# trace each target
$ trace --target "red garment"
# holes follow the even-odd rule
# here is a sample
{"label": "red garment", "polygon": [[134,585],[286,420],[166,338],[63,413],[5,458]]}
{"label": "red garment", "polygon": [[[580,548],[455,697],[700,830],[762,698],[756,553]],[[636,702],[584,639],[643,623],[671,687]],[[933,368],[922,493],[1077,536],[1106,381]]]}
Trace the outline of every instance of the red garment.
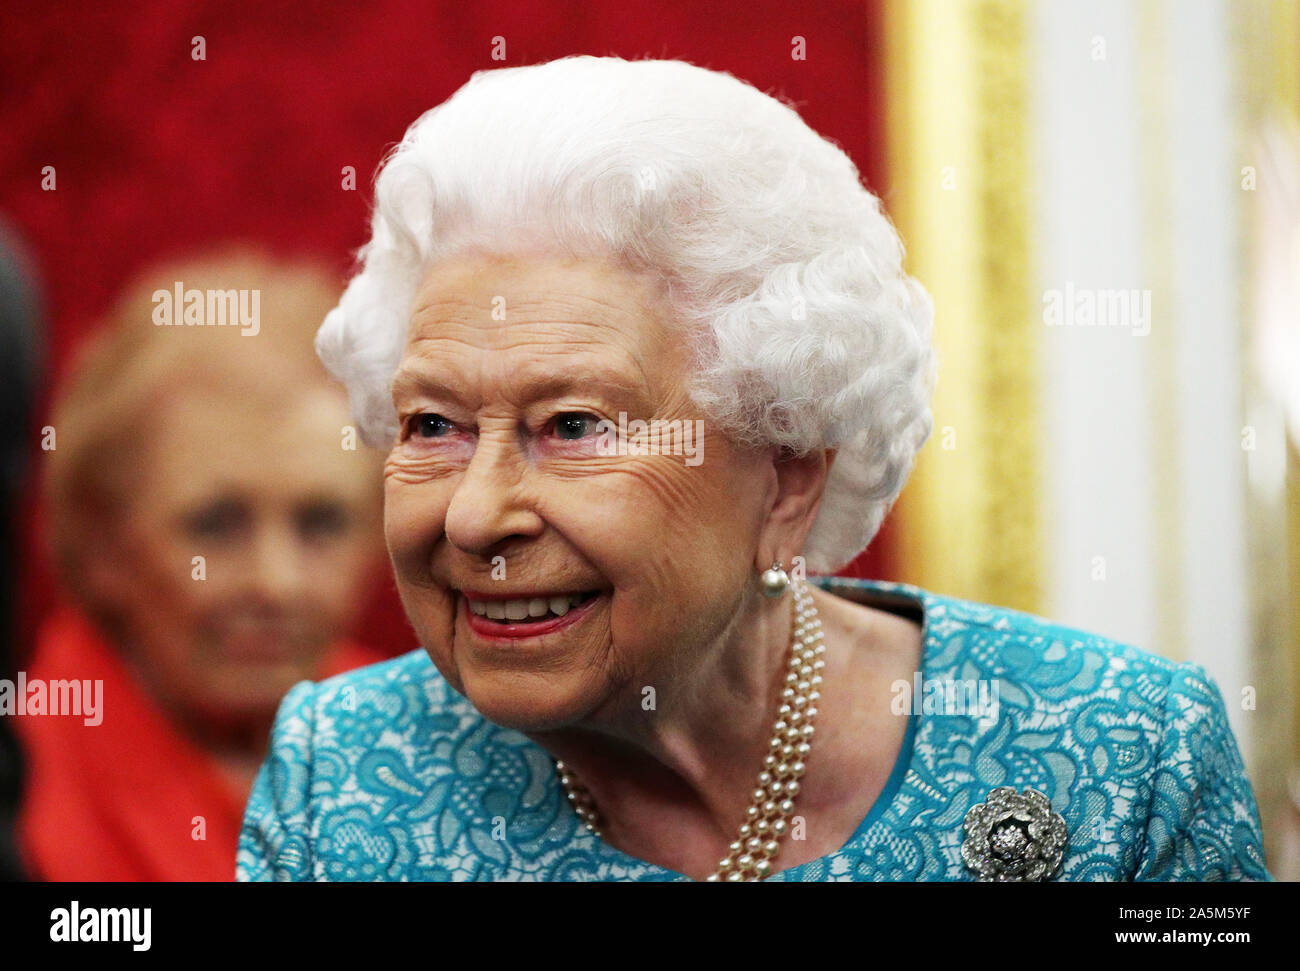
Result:
{"label": "red garment", "polygon": [[[245,799],[234,800],[213,759],[182,733],[138,683],[119,656],[83,615],[67,609],[56,612],[42,629],[35,656],[26,668],[28,683],[61,679],[102,680],[101,724],[91,727],[76,715],[14,716],[12,721],[25,749],[27,776],[17,833],[29,872],[38,879],[58,881],[233,881],[235,858]],[[384,659],[384,654],[344,641],[332,649],[321,672],[321,678]],[[192,839],[196,815],[206,819],[206,839]]]}

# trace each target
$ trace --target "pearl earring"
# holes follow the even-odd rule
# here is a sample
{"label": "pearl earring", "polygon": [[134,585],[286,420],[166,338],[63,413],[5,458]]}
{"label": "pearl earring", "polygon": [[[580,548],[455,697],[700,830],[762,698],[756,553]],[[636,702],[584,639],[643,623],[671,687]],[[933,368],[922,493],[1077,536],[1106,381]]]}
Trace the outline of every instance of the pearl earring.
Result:
{"label": "pearl earring", "polygon": [[772,567],[764,571],[761,576],[761,585],[762,591],[767,597],[775,599],[781,597],[789,587],[790,578],[779,560],[774,560]]}

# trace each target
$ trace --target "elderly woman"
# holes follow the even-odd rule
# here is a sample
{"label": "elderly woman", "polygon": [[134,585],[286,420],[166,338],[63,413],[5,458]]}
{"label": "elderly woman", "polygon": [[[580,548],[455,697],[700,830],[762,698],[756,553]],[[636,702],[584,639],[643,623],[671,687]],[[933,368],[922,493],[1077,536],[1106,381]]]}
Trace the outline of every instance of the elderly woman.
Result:
{"label": "elderly woman", "polygon": [[[344,640],[381,556],[378,462],[364,450],[344,448],[347,401],[314,356],[311,336],[339,291],[331,279],[310,265],[281,262],[242,248],[154,267],[129,288],[64,382],[47,431],[45,493],[54,558],[68,598],[43,626],[26,671],[28,685],[81,684],[80,712],[13,719],[28,752],[29,777],[20,819],[21,845],[32,875],[49,880],[232,880],[241,819],[279,701],[294,683],[381,660],[386,655]],[[233,295],[246,316],[213,323],[206,294]],[[204,300],[171,300],[178,288]]]}
{"label": "elderly woman", "polygon": [[355,277],[316,339],[325,364],[345,382],[367,439],[386,448],[385,532],[397,586],[423,650],[340,678],[299,685],[284,699],[246,815],[238,860],[241,880],[1266,880],[1256,808],[1218,691],[1202,671],[1029,616],[898,585],[833,578],[874,536],[931,428],[931,301],[902,270],[900,240],[845,153],[810,130],[791,109],[730,76],[676,62],[577,57],[481,74],[413,125],[378,176],[372,234]]}

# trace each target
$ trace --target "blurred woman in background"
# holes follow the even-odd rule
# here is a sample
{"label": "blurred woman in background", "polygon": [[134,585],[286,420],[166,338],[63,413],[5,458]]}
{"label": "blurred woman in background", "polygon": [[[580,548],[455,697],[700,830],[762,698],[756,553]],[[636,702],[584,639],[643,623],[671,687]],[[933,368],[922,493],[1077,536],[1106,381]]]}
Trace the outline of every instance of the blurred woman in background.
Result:
{"label": "blurred woman in background", "polygon": [[[293,684],[381,659],[385,655],[341,640],[354,620],[379,552],[379,478],[373,456],[354,445],[345,395],[325,374],[313,352],[312,334],[338,296],[332,280],[310,267],[274,263],[259,255],[231,251],[212,258],[157,268],[128,290],[106,327],[77,363],[53,409],[44,488],[55,568],[72,602],[47,620],[27,669],[27,680],[103,682],[101,721],[67,716],[17,718],[30,765],[18,836],[31,874],[49,880],[232,880],[239,824],[279,700]],[[213,321],[212,311],[228,298],[255,319]]]}

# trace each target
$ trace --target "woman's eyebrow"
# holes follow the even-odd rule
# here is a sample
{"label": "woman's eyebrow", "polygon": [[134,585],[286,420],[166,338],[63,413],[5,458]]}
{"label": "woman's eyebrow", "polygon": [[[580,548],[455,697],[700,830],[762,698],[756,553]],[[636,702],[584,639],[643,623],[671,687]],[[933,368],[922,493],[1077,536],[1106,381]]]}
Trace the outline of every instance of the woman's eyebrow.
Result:
{"label": "woman's eyebrow", "polygon": [[[615,369],[592,367],[588,365],[566,365],[559,371],[540,371],[530,375],[526,370],[510,377],[511,398],[526,403],[556,398],[577,392],[593,393],[613,400],[644,399],[646,391],[637,381]],[[395,374],[392,387],[394,398],[427,395],[460,403],[464,392],[419,366],[403,365]]]}

